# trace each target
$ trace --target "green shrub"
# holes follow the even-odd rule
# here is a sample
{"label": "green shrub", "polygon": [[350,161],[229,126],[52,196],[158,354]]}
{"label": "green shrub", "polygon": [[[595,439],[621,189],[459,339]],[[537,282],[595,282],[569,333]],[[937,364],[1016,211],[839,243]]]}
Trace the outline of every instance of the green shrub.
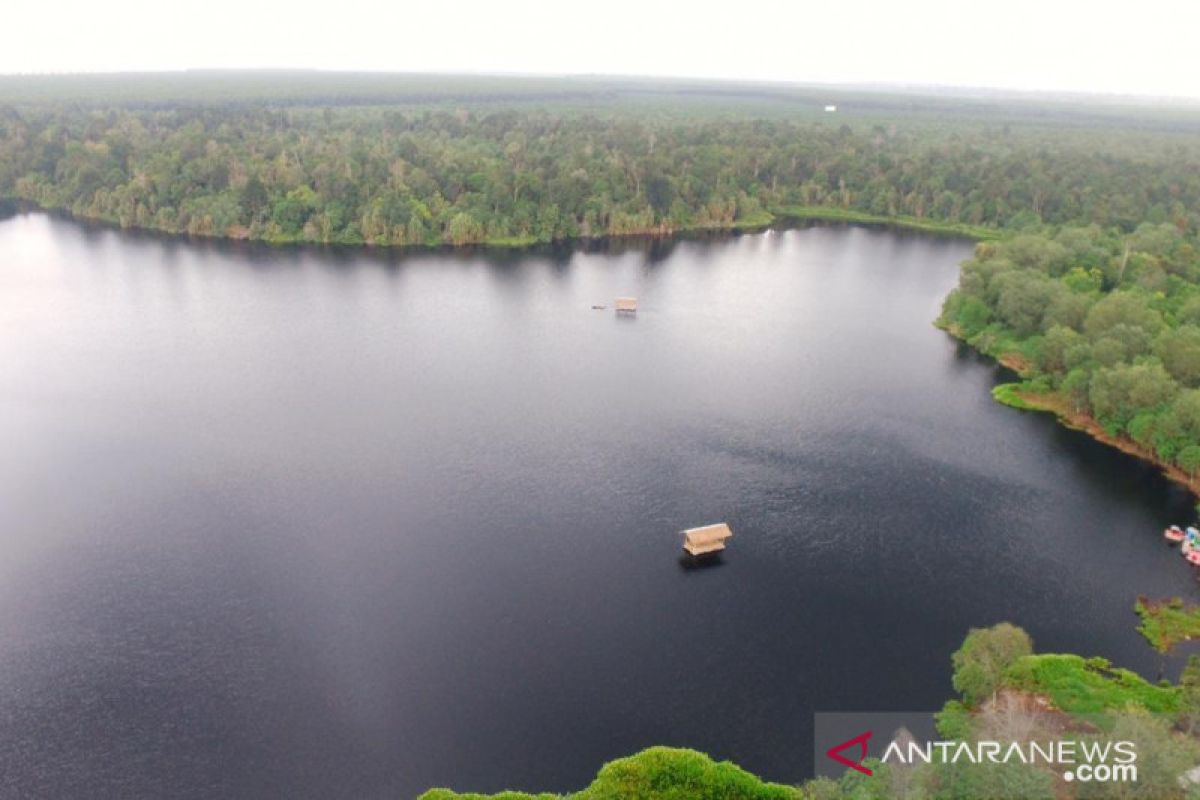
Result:
{"label": "green shrub", "polygon": [[[580,792],[567,796],[568,800],[803,800],[804,795],[799,788],[765,782],[730,762],[716,762],[706,755],[697,751],[664,747],[652,747],[637,754],[608,763],[601,770],[590,786]],[[494,795],[458,794],[446,789],[433,789],[420,796],[419,800],[554,800],[555,796],[550,794],[534,795],[510,792]]]}
{"label": "green shrub", "polygon": [[1011,665],[1005,675],[1005,683],[1011,687],[1048,696],[1058,709],[1071,714],[1099,714],[1107,711],[1122,710],[1132,705],[1154,713],[1174,714],[1179,706],[1178,689],[1152,684],[1131,671],[1114,667],[1104,658],[1084,658],[1071,654],[1042,654],[1024,656]]}

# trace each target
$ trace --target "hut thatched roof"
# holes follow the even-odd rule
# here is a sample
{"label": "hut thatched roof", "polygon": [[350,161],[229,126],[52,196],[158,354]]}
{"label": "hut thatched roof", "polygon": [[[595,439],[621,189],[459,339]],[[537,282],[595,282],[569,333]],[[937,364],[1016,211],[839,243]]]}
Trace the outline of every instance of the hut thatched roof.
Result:
{"label": "hut thatched roof", "polygon": [[725,549],[725,541],[733,535],[728,525],[724,523],[718,523],[710,525],[689,529],[683,532],[684,541],[683,546],[686,551],[692,555],[700,555]]}

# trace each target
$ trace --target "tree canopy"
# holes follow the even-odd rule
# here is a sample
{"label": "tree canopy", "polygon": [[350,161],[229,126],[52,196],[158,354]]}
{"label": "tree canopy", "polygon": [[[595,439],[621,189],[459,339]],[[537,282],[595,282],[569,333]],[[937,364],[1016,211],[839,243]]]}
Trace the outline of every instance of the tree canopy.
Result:
{"label": "tree canopy", "polygon": [[[445,79],[322,75],[277,84],[182,77],[173,96],[165,83],[138,76],[104,82],[30,77],[0,80],[0,195],[109,222],[174,233],[269,240],[409,245],[532,242],[569,238],[761,225],[788,211],[859,214],[1022,232],[1007,244],[1007,259],[1034,274],[1000,281],[1002,319],[1026,334],[1051,317],[1073,325],[1079,304],[1062,291],[1085,292],[1095,279],[1158,291],[1189,270],[1186,239],[1200,220],[1200,122],[1188,116],[1160,118],[1144,108],[1138,125],[1102,109],[1006,109],[923,98],[856,95],[835,117],[822,113],[818,94],[689,86],[643,87],[572,82]],[[1115,262],[1095,231],[1132,231],[1130,256]],[[1076,226],[1055,238],[1036,235],[1044,225]]]}

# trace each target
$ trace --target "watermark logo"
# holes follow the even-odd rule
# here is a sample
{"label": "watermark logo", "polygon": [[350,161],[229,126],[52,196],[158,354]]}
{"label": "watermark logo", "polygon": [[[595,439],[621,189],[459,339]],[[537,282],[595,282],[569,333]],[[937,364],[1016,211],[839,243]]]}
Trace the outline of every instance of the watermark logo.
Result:
{"label": "watermark logo", "polygon": [[[872,735],[870,730],[826,750],[826,755],[837,763],[855,770],[868,776],[873,776],[873,771],[861,763],[868,756],[869,742]],[[858,756],[856,760],[852,761],[841,753],[854,747],[858,747]]]}
{"label": "watermark logo", "polygon": [[880,760],[885,764],[915,765],[920,764],[1007,764],[1040,765],[1059,771],[1065,782],[1133,782],[1138,780],[1136,744],[1130,741],[1079,741],[1070,739],[1018,741],[977,740],[971,741],[940,740],[920,742],[910,739],[904,743],[894,740],[888,744]]}
{"label": "watermark logo", "polygon": [[[971,776],[972,785],[988,789],[988,797],[1006,800],[1023,800],[1021,787],[1089,784],[1088,797],[1118,796],[1131,784],[1164,778],[1141,776],[1146,742],[1138,738],[1156,724],[1169,734],[1174,720],[1135,719],[1118,732],[1114,731],[1115,718],[1108,718],[1105,726],[1084,717],[1070,718],[1053,709],[1012,708],[991,707],[972,714],[969,734],[960,740],[939,735],[933,712],[882,712],[818,713],[815,720],[814,757],[816,775],[836,780],[857,774],[882,782],[881,788],[895,798],[924,796],[929,787]],[[1188,780],[1200,785],[1200,778]],[[1180,776],[1167,775],[1167,781]]]}

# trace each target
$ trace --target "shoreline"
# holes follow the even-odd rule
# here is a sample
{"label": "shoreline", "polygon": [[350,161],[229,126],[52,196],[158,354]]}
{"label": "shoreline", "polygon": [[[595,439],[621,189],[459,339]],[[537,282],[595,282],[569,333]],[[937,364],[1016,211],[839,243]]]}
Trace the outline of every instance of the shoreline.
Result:
{"label": "shoreline", "polygon": [[[992,390],[992,397],[996,402],[1018,410],[1053,414],[1059,424],[1067,428],[1089,434],[1093,439],[1158,468],[1165,477],[1187,489],[1195,500],[1200,501],[1200,475],[1192,476],[1174,464],[1160,459],[1156,453],[1123,436],[1114,436],[1105,431],[1096,419],[1089,414],[1072,409],[1068,400],[1057,392],[1040,393],[1029,391],[1020,380],[995,385]],[[995,356],[972,346],[953,327],[935,321],[935,325],[957,341],[967,344],[973,351],[992,358],[995,362],[1023,378],[1028,374],[1029,361],[1024,355],[1017,353],[1005,353]]]}
{"label": "shoreline", "polygon": [[882,226],[925,233],[934,235],[985,241],[1003,237],[1006,233],[1003,229],[900,215],[891,216],[826,206],[786,206],[772,209],[771,213],[778,219],[795,221],[834,222]]}
{"label": "shoreline", "polygon": [[[510,250],[565,243],[580,244],[610,240],[642,238],[681,238],[690,233],[729,234],[770,229],[778,222],[817,222],[867,225],[982,241],[999,238],[1004,231],[957,223],[946,223],[901,216],[892,217],[851,210],[817,206],[785,207],[762,212],[762,217],[734,222],[729,226],[702,226],[679,228],[658,227],[642,231],[541,241],[533,237],[507,237],[467,243],[387,244],[332,242],[302,239],[284,240],[238,236],[183,233],[145,226],[123,226],[114,220],[79,214],[60,208],[48,208],[24,199],[0,198],[0,203],[15,203],[17,213],[34,211],[63,216],[83,223],[103,225],[114,229],[183,239],[216,242],[243,242],[273,246],[318,246],[351,247],[392,252],[482,248]],[[1020,381],[996,385],[991,393],[997,402],[1019,410],[1054,414],[1058,422],[1068,428],[1086,433],[1096,440],[1157,467],[1167,478],[1187,489],[1195,499],[1200,500],[1200,476],[1191,476],[1173,464],[1163,461],[1153,452],[1124,437],[1109,435],[1090,415],[1070,409],[1066,400],[1056,393],[1040,394],[1023,390]],[[993,358],[995,362],[1023,377],[1029,366],[1026,358],[1017,352],[994,356],[972,347],[974,351]],[[958,341],[967,343],[956,330],[935,320],[934,325]]]}
{"label": "shoreline", "polygon": [[1094,439],[1150,464],[1159,469],[1165,477],[1189,490],[1194,498],[1200,500],[1200,476],[1191,476],[1177,466],[1161,459],[1152,451],[1125,437],[1111,435],[1089,414],[1072,410],[1068,400],[1056,392],[1042,394],[1025,390],[1019,382],[998,384],[993,390],[993,398],[1002,404],[1020,410],[1054,414],[1058,422],[1068,428],[1086,433]]}
{"label": "shoreline", "polygon": [[194,233],[144,225],[122,225],[119,220],[74,212],[64,207],[49,207],[24,198],[0,197],[0,207],[9,203],[17,213],[35,211],[58,215],[81,222],[106,226],[117,230],[139,232],[190,240],[226,242],[246,242],[276,246],[330,246],[399,251],[482,248],[512,250],[559,244],[581,244],[611,240],[643,238],[674,239],[689,235],[722,234],[764,231],[786,223],[841,223],[880,227],[978,241],[1001,238],[1005,233],[1002,229],[925,219],[901,215],[891,216],[825,206],[788,206],[763,211],[754,217],[733,221],[726,225],[696,225],[677,227],[661,225],[624,232],[545,239],[532,236],[508,236],[461,242],[433,241],[418,243],[384,243],[361,241],[325,241],[300,237],[271,237],[240,235],[244,228],[219,234]]}

